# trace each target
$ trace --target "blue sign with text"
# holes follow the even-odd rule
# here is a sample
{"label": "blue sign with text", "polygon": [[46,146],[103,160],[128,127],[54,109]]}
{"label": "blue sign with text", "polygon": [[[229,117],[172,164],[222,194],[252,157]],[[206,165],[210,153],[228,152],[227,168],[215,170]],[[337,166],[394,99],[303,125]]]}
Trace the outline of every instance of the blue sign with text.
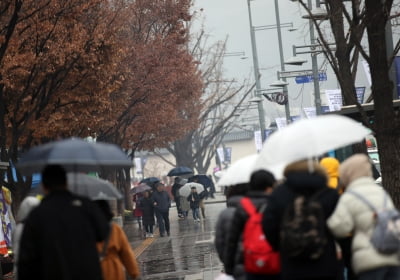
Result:
{"label": "blue sign with text", "polygon": [[[303,76],[299,76],[295,77],[295,82],[298,84],[308,83],[313,82],[313,75],[307,75]],[[325,81],[327,80],[327,76],[326,72],[319,72],[318,77],[319,75],[319,81]]]}

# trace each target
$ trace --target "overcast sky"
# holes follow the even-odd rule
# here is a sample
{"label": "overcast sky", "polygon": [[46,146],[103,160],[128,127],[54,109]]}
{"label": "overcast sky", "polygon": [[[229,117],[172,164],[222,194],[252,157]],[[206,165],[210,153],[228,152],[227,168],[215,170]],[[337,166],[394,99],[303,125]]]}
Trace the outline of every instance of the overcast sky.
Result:
{"label": "overcast sky", "polygon": [[[250,36],[249,18],[246,0],[198,0],[194,7],[203,9],[204,24],[206,30],[211,36],[211,40],[224,40],[228,35],[227,52],[244,52],[248,59],[242,59],[238,57],[226,57],[224,63],[226,71],[226,76],[239,79],[250,77],[254,82],[253,65]],[[285,60],[293,56],[292,45],[301,46],[310,44],[308,21],[300,17],[305,13],[298,3],[287,1],[279,1],[281,23],[292,23],[297,30],[290,32],[287,28],[282,30],[284,54]],[[256,31],[257,49],[262,76],[261,80],[262,88],[268,88],[270,83],[277,79],[277,71],[280,71],[279,49],[276,28],[268,30]],[[312,106],[313,101],[311,97],[313,90],[313,84],[296,84],[293,78],[288,80],[289,99],[292,115],[298,115],[298,108]],[[254,26],[272,25],[276,24],[274,0],[255,0],[250,2]],[[284,107],[264,100],[263,104],[266,109],[266,116],[273,118],[280,116],[284,117]],[[332,71],[328,71],[328,81],[320,83],[321,90],[339,88]],[[311,59],[309,54],[303,54],[302,57],[310,61],[302,66],[286,66],[286,71],[311,69]],[[358,86],[367,86],[365,76],[361,67],[359,72],[360,80]],[[318,55],[318,62],[320,68],[325,62],[324,55]]]}

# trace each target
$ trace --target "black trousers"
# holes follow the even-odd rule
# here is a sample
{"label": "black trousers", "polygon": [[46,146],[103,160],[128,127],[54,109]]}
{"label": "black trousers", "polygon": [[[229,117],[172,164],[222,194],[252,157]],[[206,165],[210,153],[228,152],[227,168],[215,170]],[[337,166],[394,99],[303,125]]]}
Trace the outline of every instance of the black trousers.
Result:
{"label": "black trousers", "polygon": [[164,235],[166,231],[168,234],[170,231],[169,211],[170,210],[164,211],[156,210],[157,221],[158,221],[160,235]]}

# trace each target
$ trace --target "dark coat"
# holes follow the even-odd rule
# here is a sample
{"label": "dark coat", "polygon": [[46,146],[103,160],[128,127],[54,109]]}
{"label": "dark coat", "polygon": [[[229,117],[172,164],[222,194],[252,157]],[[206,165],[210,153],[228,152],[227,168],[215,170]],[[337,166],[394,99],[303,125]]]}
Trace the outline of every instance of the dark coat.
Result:
{"label": "dark coat", "polygon": [[[224,264],[225,268],[225,251],[227,244],[227,239],[228,235],[232,230],[232,223],[236,209],[238,206],[242,196],[234,196],[227,200],[227,204],[228,208],[225,209],[220,213],[216,224],[214,244],[218,255],[220,259]],[[243,252],[242,243],[240,240],[235,253],[234,264],[234,269],[232,273],[234,279],[239,280],[245,280],[246,278],[243,261]]]}
{"label": "dark coat", "polygon": [[154,209],[157,211],[164,212],[168,212],[171,205],[171,201],[169,196],[167,192],[165,191],[160,191],[162,192],[156,191],[154,191],[152,195],[152,199],[158,204],[154,206]]}
{"label": "dark coat", "polygon": [[50,280],[58,279],[63,280],[86,280],[90,279],[97,280],[102,279],[98,253],[96,247],[96,243],[104,240],[109,231],[109,224],[102,212],[94,203],[84,198],[74,195],[67,191],[58,191],[50,194],[35,208],[27,218],[22,236],[19,256],[18,271],[19,280],[31,279]]}
{"label": "dark coat", "polygon": [[[241,242],[241,238],[247,219],[248,221],[249,216],[239,202],[234,213],[231,225],[231,229],[227,237],[226,247],[225,249],[224,258],[225,270],[227,274],[232,275],[234,271],[235,265],[235,258],[238,246]],[[262,192],[249,192],[247,195],[251,200],[258,210],[262,204],[267,203],[268,196]]]}
{"label": "dark coat", "polygon": [[[327,178],[323,169],[317,165],[314,166],[314,172],[310,173],[307,161],[299,163],[293,164],[285,169],[285,173],[286,181],[275,189],[269,198],[269,202],[263,216],[263,230],[270,243],[275,249],[279,249],[280,239],[280,227],[285,209],[289,205],[293,202],[294,198],[299,194],[310,196],[326,187],[326,190],[319,195],[319,200],[323,208],[325,219],[328,219],[334,210],[338,199],[338,194],[336,190],[327,187]],[[326,234],[328,241],[324,249],[324,253],[319,259],[314,261],[306,260],[293,260],[281,253],[282,279],[308,279],[327,278],[332,277],[334,280],[338,273],[344,273],[338,265],[334,238],[326,226]]]}
{"label": "dark coat", "polygon": [[187,198],[188,202],[189,200],[190,206],[191,209],[195,208],[199,208],[200,204],[200,198],[199,194],[195,193],[191,193]]}
{"label": "dark coat", "polygon": [[140,206],[143,212],[142,220],[144,225],[153,225],[155,224],[154,213],[154,201],[151,197],[147,198],[143,197],[140,201]]}

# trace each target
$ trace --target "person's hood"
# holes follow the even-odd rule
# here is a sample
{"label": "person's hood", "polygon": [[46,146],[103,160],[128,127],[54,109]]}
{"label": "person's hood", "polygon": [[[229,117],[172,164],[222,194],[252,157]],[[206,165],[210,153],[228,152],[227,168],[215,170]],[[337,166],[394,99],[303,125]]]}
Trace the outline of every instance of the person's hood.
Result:
{"label": "person's hood", "polygon": [[340,179],[342,184],[346,187],[352,182],[357,179],[363,177],[372,177],[372,167],[368,156],[364,154],[357,154],[350,157],[343,162],[342,163],[339,169]]}
{"label": "person's hood", "polygon": [[340,164],[338,160],[335,158],[329,157],[325,157],[327,158],[323,158],[320,162],[320,165],[325,169],[328,175],[328,186],[335,189],[338,185],[339,169]]}
{"label": "person's hood", "polygon": [[240,204],[240,200],[245,196],[238,195],[237,195],[230,197],[227,201],[227,207],[236,207]]}
{"label": "person's hood", "polygon": [[316,162],[312,160],[304,160],[292,163],[286,166],[284,170],[284,175],[286,179],[286,184],[291,188],[299,190],[309,190],[312,192],[316,189],[327,186],[328,178],[325,169],[321,165]]}
{"label": "person's hood", "polygon": [[40,204],[40,200],[38,198],[30,196],[27,196],[22,202],[19,209],[17,217],[17,221],[20,222],[24,221],[28,216],[31,211],[37,206]]}

